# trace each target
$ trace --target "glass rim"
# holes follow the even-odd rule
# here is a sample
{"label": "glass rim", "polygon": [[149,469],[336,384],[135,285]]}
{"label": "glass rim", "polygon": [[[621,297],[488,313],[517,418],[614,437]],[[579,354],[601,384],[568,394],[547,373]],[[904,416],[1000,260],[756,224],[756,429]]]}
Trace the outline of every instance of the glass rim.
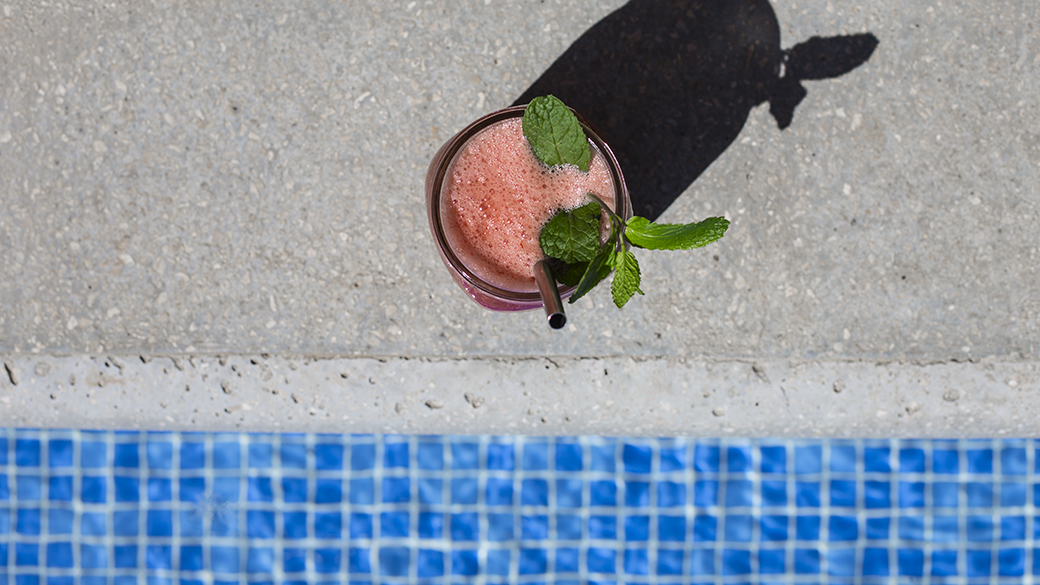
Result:
{"label": "glass rim", "polygon": [[[448,143],[433,179],[430,206],[430,214],[434,235],[445,259],[469,285],[487,294],[510,301],[525,303],[541,303],[541,297],[537,291],[526,292],[504,289],[488,282],[473,272],[459,259],[450,245],[444,232],[441,216],[441,197],[448,170],[463,147],[478,133],[491,125],[513,118],[521,117],[527,105],[517,105],[492,112],[477,119],[452,138]],[[571,108],[587,136],[604,157],[613,180],[615,212],[626,221],[630,216],[631,212],[627,189],[619,164],[611,150],[584,116]],[[560,296],[569,296],[578,287],[559,284]]]}

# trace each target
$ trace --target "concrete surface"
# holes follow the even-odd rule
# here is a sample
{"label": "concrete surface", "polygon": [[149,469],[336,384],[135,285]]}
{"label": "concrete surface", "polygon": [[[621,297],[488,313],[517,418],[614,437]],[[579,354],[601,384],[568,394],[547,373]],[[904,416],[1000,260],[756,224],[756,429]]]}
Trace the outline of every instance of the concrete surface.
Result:
{"label": "concrete surface", "polygon": [[480,434],[809,437],[867,437],[1034,436],[1040,433],[1040,408],[1035,397],[1040,387],[1040,369],[1036,365],[985,360],[976,363],[878,364],[860,362],[706,361],[677,358],[392,358],[328,358],[269,356],[26,356],[7,358],[0,373],[0,426],[322,432]]}
{"label": "concrete surface", "polygon": [[[511,104],[574,40],[624,2],[497,0],[379,2],[356,0],[291,5],[15,2],[0,6],[0,352],[24,372],[42,358],[64,372],[95,367],[108,356],[196,356],[211,363],[218,355],[329,358],[356,373],[462,387],[498,380],[501,393],[517,389],[516,375],[540,390],[557,386],[562,378],[524,365],[550,358],[578,366],[568,386],[576,405],[659,398],[717,364],[771,363],[768,369],[806,368],[805,380],[855,379],[878,390],[857,415],[863,435],[973,433],[963,420],[936,410],[930,428],[866,415],[903,408],[896,389],[917,384],[889,373],[941,368],[930,395],[956,388],[972,399],[978,429],[1019,433],[1002,404],[1015,371],[1034,371],[1040,356],[1040,279],[1036,273],[1040,142],[1040,5],[1026,0],[983,4],[964,1],[853,4],[814,0],[773,4],[783,48],[814,38],[870,32],[880,41],[869,61],[838,78],[803,82],[808,93],[782,132],[763,103],[751,110],[738,136],[659,219],[681,222],[724,213],[733,223],[724,240],[697,252],[641,254],[645,294],[618,313],[603,289],[570,308],[570,325],[562,333],[549,330],[539,313],[497,314],[483,311],[461,294],[439,262],[424,219],[422,178],[435,149],[475,116]],[[9,424],[61,426],[150,426],[165,421],[160,397],[181,392],[181,380],[156,373],[156,361],[136,367],[125,398],[103,384],[95,400],[138,403],[143,410],[84,419],[86,400],[66,387],[55,404],[41,399],[57,382],[24,374],[18,386],[3,382]],[[849,434],[848,426],[775,424],[726,404],[725,422],[676,411],[651,430],[652,415],[587,425],[575,432],[628,433]],[[568,426],[526,427],[522,398],[498,394],[509,405],[482,427],[454,427],[447,406],[410,419],[382,414],[373,422],[337,422],[336,430],[379,427],[402,431],[572,432]],[[274,401],[264,403],[273,419],[190,421],[185,398],[170,426],[291,426]],[[582,360],[606,360],[610,369],[635,367],[631,385],[598,387]],[[711,378],[719,389],[776,401],[776,388],[745,382],[746,372]],[[848,407],[834,392],[813,394],[822,420]],[[317,384],[315,395],[336,391],[347,405],[358,386]],[[1037,403],[1024,378],[1013,399]],[[986,363],[1001,374],[988,382]]]}

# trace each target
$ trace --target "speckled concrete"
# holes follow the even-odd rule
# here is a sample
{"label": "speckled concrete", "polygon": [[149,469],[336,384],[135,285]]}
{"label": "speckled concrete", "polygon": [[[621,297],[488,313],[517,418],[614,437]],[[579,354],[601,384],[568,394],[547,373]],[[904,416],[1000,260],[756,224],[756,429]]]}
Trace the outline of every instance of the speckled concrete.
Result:
{"label": "speckled concrete", "polygon": [[641,254],[644,292],[619,313],[603,289],[571,307],[568,329],[554,333],[538,313],[496,314],[481,310],[458,290],[438,260],[423,214],[423,176],[432,153],[451,135],[478,115],[510,104],[579,37],[623,1],[469,0],[462,2],[352,0],[275,5],[235,2],[218,4],[11,2],[0,9],[0,354],[157,355],[273,354],[395,360],[403,374],[411,371],[410,358],[456,359],[448,378],[475,376],[498,358],[558,357],[771,361],[827,365],[991,359],[1031,365],[1040,359],[1040,279],[1037,275],[1040,147],[1040,4],[1025,0],[985,4],[965,1],[851,4],[817,0],[773,4],[784,48],[815,37],[871,32],[879,42],[868,62],[837,78],[803,82],[808,93],[782,132],[764,103],[752,109],[737,138],[661,216],[661,221],[685,221],[724,213],[733,224],[723,241],[694,252]]}
{"label": "speckled concrete", "polygon": [[881,364],[861,362],[705,361],[676,358],[330,358],[262,356],[21,356],[3,356],[0,372],[0,426],[321,432],[667,436],[938,437],[1035,436],[1040,434],[1040,366],[986,359],[977,363]]}

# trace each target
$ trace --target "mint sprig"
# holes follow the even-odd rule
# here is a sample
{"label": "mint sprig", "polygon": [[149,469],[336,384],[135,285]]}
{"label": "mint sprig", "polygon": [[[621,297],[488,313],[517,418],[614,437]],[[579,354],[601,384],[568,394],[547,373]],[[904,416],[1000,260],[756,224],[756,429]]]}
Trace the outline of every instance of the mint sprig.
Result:
{"label": "mint sprig", "polygon": [[[571,210],[563,210],[554,215],[540,233],[539,242],[545,255],[563,264],[554,274],[561,283],[577,287],[568,302],[574,303],[614,271],[611,288],[614,304],[621,309],[636,293],[641,294],[641,271],[630,246],[647,249],[676,250],[702,247],[723,237],[730,222],[719,216],[688,224],[656,224],[643,217],[633,216],[626,222],[595,194],[589,193],[590,203]],[[523,132],[539,160],[550,166],[571,164],[588,173],[591,155],[588,140],[574,113],[558,99],[551,95],[532,99],[523,116]],[[610,220],[610,235],[600,243],[600,220],[604,212]]]}
{"label": "mint sprig", "polygon": [[[730,223],[725,218],[716,217],[689,224],[657,224],[637,215],[625,222],[600,199],[590,193],[598,212],[603,209],[610,217],[611,232],[608,238],[600,244],[594,256],[588,261],[587,241],[599,238],[599,224],[586,221],[580,224],[569,219],[577,210],[559,212],[543,229],[540,237],[544,254],[562,260],[567,266],[563,273],[572,276],[584,264],[585,270],[569,302],[574,303],[614,271],[611,289],[614,304],[621,309],[635,293],[644,294],[640,288],[641,274],[638,262],[629,246],[648,249],[675,250],[702,247],[723,237]],[[587,215],[593,203],[577,208]],[[582,242],[581,247],[569,248],[569,242]],[[584,235],[574,234],[575,229],[586,230]],[[571,284],[568,279],[560,278],[561,282]],[[552,246],[546,247],[545,242],[552,242]]]}
{"label": "mint sprig", "polygon": [[522,120],[523,134],[530,144],[537,158],[550,167],[565,164],[576,165],[582,172],[588,172],[591,154],[587,138],[574,113],[556,97],[550,95],[533,99],[526,108]]}

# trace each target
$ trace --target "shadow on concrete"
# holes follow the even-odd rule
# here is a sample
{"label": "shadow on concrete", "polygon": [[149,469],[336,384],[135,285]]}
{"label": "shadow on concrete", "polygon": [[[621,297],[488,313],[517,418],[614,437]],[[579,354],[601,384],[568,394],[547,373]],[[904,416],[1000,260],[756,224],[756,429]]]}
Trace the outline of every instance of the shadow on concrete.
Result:
{"label": "shadow on concrete", "polygon": [[869,59],[879,41],[872,33],[811,39],[782,51],[779,24],[768,0],[632,0],[585,32],[514,104],[525,104],[535,97],[552,93],[590,119],[613,149],[624,171],[636,214],[655,219],[736,139],[752,107],[767,101],[781,130],[791,125],[795,108],[807,94],[800,81],[833,78],[847,73]]}

